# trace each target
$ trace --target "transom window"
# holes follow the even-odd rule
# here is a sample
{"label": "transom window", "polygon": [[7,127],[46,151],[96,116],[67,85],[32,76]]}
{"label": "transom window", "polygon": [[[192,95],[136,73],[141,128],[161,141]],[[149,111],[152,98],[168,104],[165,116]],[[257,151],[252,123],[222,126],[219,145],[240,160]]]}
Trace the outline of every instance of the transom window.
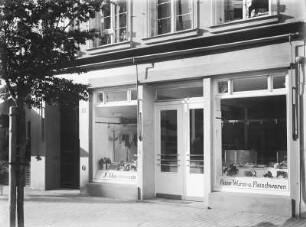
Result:
{"label": "transom window", "polygon": [[98,13],[96,13],[96,18],[90,21],[90,27],[96,30],[97,36],[93,42],[93,47],[97,47],[103,45],[118,43],[123,42],[128,40],[129,27],[128,14],[128,0],[104,0],[101,6],[101,11]]}
{"label": "transom window", "polygon": [[219,0],[215,2],[217,8],[216,10],[217,14],[216,23],[219,24],[230,22],[232,21],[246,19],[270,15],[274,15],[278,12],[276,11],[277,5],[276,0]]}
{"label": "transom window", "polygon": [[193,28],[194,24],[193,20],[194,20],[194,0],[151,0],[151,15],[150,13],[151,20],[151,36],[153,36],[181,31]]}
{"label": "transom window", "polygon": [[121,102],[129,102],[136,101],[137,99],[137,92],[136,88],[125,88],[121,89],[109,90],[102,91],[98,91],[96,94],[96,102],[99,104],[103,104]]}
{"label": "transom window", "polygon": [[284,74],[275,74],[271,75],[265,75],[253,77],[241,78],[236,78],[228,80],[222,80],[218,82],[218,93],[221,94],[228,94],[240,92],[252,91],[261,90],[272,91],[276,89],[282,89],[286,88],[286,75]]}

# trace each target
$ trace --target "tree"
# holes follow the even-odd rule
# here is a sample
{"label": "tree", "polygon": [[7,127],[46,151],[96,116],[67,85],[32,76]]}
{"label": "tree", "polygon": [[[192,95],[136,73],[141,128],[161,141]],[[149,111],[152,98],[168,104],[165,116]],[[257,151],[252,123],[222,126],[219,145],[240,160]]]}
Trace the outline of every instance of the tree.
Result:
{"label": "tree", "polygon": [[79,29],[81,24],[94,17],[96,12],[100,9],[101,1],[83,0],[0,0],[0,75],[5,82],[6,86],[1,91],[2,98],[14,100],[17,111],[17,152],[18,156],[16,160],[17,166],[17,214],[18,226],[24,226],[24,211],[23,207],[24,197],[24,170],[26,143],[26,133],[25,108],[40,107],[43,102],[50,104],[61,102],[76,102],[80,100],[88,98],[88,85],[73,83],[74,82],[57,76],[64,73],[80,73],[84,71],[77,64],[77,55],[80,49],[79,46],[94,37],[94,32]]}

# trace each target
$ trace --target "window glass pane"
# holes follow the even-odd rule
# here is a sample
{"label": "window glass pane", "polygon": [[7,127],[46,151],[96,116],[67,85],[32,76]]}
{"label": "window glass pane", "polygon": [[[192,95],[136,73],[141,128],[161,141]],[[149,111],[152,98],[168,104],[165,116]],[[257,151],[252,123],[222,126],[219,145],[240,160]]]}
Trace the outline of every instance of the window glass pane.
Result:
{"label": "window glass pane", "polygon": [[101,37],[100,44],[100,45],[111,44],[111,35],[109,34],[105,34]]}
{"label": "window glass pane", "polygon": [[176,17],[176,31],[186,30],[187,29],[191,29],[192,27],[192,25],[191,14],[184,14],[186,15],[181,15]]}
{"label": "window glass pane", "polygon": [[204,128],[203,120],[203,109],[191,109],[189,113],[190,115],[190,168],[190,173],[203,173],[204,171],[204,158],[203,133],[203,126]]}
{"label": "window glass pane", "polygon": [[176,5],[175,3],[176,9],[176,15],[180,15],[192,13],[191,12],[192,1],[188,0],[176,0]]}
{"label": "window glass pane", "polygon": [[106,101],[109,102],[125,101],[127,101],[127,91],[114,91],[112,92],[108,92],[104,93],[106,94]]}
{"label": "window glass pane", "polygon": [[111,15],[111,5],[109,1],[106,1],[103,5],[102,7],[103,17],[106,17]]}
{"label": "window glass pane", "polygon": [[158,4],[166,3],[170,3],[172,1],[170,0],[158,0]]}
{"label": "window glass pane", "polygon": [[110,29],[111,27],[111,18],[109,17],[103,17],[102,20],[103,28],[106,29]]}
{"label": "window glass pane", "polygon": [[243,0],[225,0],[224,3],[224,21],[227,22],[235,20],[242,19],[243,17]]}
{"label": "window glass pane", "polygon": [[158,19],[161,19],[166,17],[170,17],[171,15],[171,4],[169,3],[162,3],[164,4],[160,4],[157,6],[158,12]]}
{"label": "window glass pane", "polygon": [[178,149],[177,132],[178,128],[177,127],[177,111],[175,110],[164,110],[160,112],[161,116],[161,120],[160,124],[161,128],[161,158],[160,156],[161,170],[163,172],[177,172],[178,166]]}
{"label": "window glass pane", "polygon": [[248,17],[250,18],[265,15],[267,15],[269,11],[269,0],[248,0],[248,8],[247,6],[248,13]]}
{"label": "window glass pane", "polygon": [[281,96],[263,97],[258,97],[221,100],[222,122],[222,152],[223,176],[247,177],[288,179],[287,152],[287,133],[286,110],[286,95]]}
{"label": "window glass pane", "polygon": [[137,90],[131,90],[131,100],[137,100]]}
{"label": "window glass pane", "polygon": [[273,76],[273,89],[284,88],[285,88],[286,84],[286,77],[284,76]]}
{"label": "window glass pane", "polygon": [[221,81],[219,82],[218,83],[218,93],[228,93],[228,81]]}
{"label": "window glass pane", "polygon": [[158,34],[163,34],[171,32],[171,19],[169,18],[167,19],[162,19],[158,20]]}
{"label": "window glass pane", "polygon": [[120,0],[119,2],[118,0],[116,5],[118,8],[118,12],[121,13],[127,12],[127,5],[126,0]]}
{"label": "window glass pane", "polygon": [[127,17],[125,13],[124,14],[120,14],[119,17],[119,26],[120,28],[125,27],[126,27],[127,23]]}
{"label": "window glass pane", "polygon": [[116,35],[115,43],[116,42],[122,42],[127,40],[127,35],[126,28],[122,28],[120,29],[115,31]]}
{"label": "window glass pane", "polygon": [[157,100],[161,100],[178,99],[195,97],[202,97],[203,95],[203,87],[186,87],[188,88],[183,88],[159,89],[157,91]]}
{"label": "window glass pane", "polygon": [[105,182],[110,181],[114,181],[124,183],[137,183],[137,106],[121,106],[119,107],[99,107],[95,109],[96,116],[94,124],[93,148],[94,150],[93,155],[94,177],[93,181],[101,181]]}
{"label": "window glass pane", "polygon": [[103,92],[99,92],[98,94],[97,92],[97,102],[103,102],[104,101],[103,98]]}
{"label": "window glass pane", "polygon": [[248,78],[234,79],[233,82],[233,91],[236,92],[243,91],[260,90],[267,89],[268,84],[267,83],[267,77],[256,77],[252,78]]}

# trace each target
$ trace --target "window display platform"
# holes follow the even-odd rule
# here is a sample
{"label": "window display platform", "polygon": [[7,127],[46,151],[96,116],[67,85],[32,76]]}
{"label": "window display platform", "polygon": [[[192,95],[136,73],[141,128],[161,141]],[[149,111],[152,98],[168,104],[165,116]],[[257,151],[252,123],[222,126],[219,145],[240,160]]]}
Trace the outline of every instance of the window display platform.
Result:
{"label": "window display platform", "polygon": [[288,196],[265,195],[259,194],[242,193],[230,192],[214,192],[209,194],[209,200],[208,207],[213,209],[228,210],[232,210],[248,212],[253,213],[260,213],[265,214],[282,216],[289,217],[293,217],[293,203],[292,199]]}
{"label": "window display platform", "polygon": [[114,183],[91,183],[87,184],[87,194],[91,196],[104,197],[121,199],[128,200],[138,200],[138,189],[136,185],[130,185]]}

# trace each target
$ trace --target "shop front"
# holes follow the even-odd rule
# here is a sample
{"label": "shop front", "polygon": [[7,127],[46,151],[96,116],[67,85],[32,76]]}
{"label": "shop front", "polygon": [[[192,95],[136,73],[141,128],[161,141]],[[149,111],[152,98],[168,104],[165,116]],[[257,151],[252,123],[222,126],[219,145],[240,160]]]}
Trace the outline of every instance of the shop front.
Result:
{"label": "shop front", "polygon": [[[292,118],[293,100],[289,90],[291,84],[288,69],[284,71],[230,76],[216,79],[214,85],[214,113],[215,117],[214,124],[215,135],[214,140],[214,158],[215,162],[214,173],[214,189],[210,196],[210,207],[230,207],[252,211],[265,212],[287,215],[292,215],[291,184],[290,169],[296,171],[295,167],[290,165],[290,161],[293,157],[292,153],[294,118]],[[280,207],[275,207],[276,203]]]}
{"label": "shop front", "polygon": [[88,186],[88,194],[110,197],[137,199],[138,195],[137,182],[138,184],[137,155],[137,95],[135,87],[118,87],[114,89],[112,88],[94,91],[94,96],[92,118],[92,132],[93,136],[92,141],[92,147],[93,151],[92,158],[92,182]]}

